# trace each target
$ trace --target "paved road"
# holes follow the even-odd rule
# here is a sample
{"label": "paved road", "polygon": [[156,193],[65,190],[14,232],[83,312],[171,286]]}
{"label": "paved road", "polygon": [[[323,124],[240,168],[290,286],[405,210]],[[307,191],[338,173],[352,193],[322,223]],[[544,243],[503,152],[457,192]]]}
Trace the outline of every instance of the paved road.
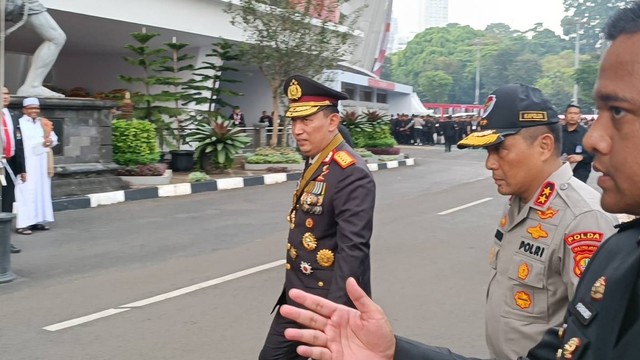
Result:
{"label": "paved road", "polygon": [[[281,289],[287,230],[285,214],[295,184],[289,183],[126,203],[93,209],[56,213],[56,222],[51,231],[13,239],[25,252],[13,258],[13,270],[20,278],[13,283],[0,285],[0,360],[134,359],[239,360],[256,358],[271,320],[269,313]],[[487,273],[488,248],[505,198],[499,196],[483,164],[485,152],[480,150],[442,152],[442,147],[409,150],[417,159],[417,166],[375,172],[378,191],[372,252],[374,298],[385,308],[397,333],[434,344],[446,345],[464,354],[486,356],[483,333],[483,306]],[[485,198],[493,198],[479,204],[443,215],[437,214]],[[67,321],[93,314],[97,319],[72,326]],[[183,294],[170,293],[186,287]],[[248,269],[255,273],[239,273]],[[266,264],[266,269],[254,269]]]}

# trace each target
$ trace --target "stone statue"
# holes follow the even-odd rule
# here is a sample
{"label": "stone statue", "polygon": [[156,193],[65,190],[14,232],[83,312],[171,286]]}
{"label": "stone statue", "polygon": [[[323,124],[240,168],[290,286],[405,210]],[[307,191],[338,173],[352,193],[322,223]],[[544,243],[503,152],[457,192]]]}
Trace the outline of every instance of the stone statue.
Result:
{"label": "stone statue", "polygon": [[66,41],[66,35],[47,11],[43,4],[38,0],[6,0],[6,8],[5,19],[16,24],[13,27],[7,30],[6,35],[8,35],[19,27],[25,23],[33,28],[36,32],[44,41],[33,54],[32,61],[24,83],[17,91],[17,95],[29,97],[64,97],[64,95],[51,91],[43,86],[43,82],[56,60],[61,49]]}

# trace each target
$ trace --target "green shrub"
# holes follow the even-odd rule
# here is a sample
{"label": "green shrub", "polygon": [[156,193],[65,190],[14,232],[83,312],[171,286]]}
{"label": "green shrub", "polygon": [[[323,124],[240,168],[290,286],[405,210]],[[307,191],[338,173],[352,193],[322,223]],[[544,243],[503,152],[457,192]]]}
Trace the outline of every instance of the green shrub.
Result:
{"label": "green shrub", "polygon": [[278,148],[263,147],[256,149],[255,153],[246,155],[245,162],[249,164],[298,164],[303,162],[302,156],[292,148]]}
{"label": "green shrub", "polygon": [[380,155],[378,159],[379,162],[386,162],[399,160],[397,156],[387,155]]}
{"label": "green shrub", "polygon": [[210,180],[210,178],[206,173],[202,172],[191,172],[188,176],[188,181],[192,183],[197,182],[201,182]]}
{"label": "green shrub", "polygon": [[116,164],[126,166],[144,165],[157,163],[160,157],[160,152],[156,140],[156,128],[152,123],[145,121],[135,119],[130,121],[124,120],[116,120],[112,122],[113,160]]}
{"label": "green shrub", "polygon": [[363,158],[369,158],[374,156],[374,154],[366,149],[367,148],[356,148],[353,150]]}
{"label": "green shrub", "polygon": [[195,159],[198,160],[199,167],[203,170],[208,171],[210,165],[216,170],[226,170],[232,167],[235,155],[252,141],[240,128],[235,127],[229,119],[226,119],[215,113],[208,114],[203,114],[204,118],[200,120],[187,138],[189,142],[196,143],[195,152]]}
{"label": "green shrub", "polygon": [[117,173],[118,176],[162,176],[165,172],[167,168],[166,164],[157,163],[155,164],[128,166],[124,167],[118,170]]}

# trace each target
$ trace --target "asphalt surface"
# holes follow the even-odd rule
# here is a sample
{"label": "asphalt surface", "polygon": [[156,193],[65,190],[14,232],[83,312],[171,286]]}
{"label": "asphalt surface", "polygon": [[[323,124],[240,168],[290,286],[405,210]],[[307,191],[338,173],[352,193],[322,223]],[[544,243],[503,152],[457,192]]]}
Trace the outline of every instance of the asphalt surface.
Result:
{"label": "asphalt surface", "polygon": [[[271,321],[270,311],[281,290],[285,271],[283,263],[288,228],[285,218],[295,183],[287,183],[124,203],[92,209],[58,212],[51,230],[28,236],[13,235],[13,241],[24,250],[11,258],[17,281],[0,285],[0,360],[142,359],[231,360],[256,359]],[[373,297],[384,307],[396,333],[435,345],[446,346],[467,355],[488,356],[484,340],[483,307],[488,276],[487,253],[506,198],[497,194],[489,172],[484,169],[485,150],[443,152],[442,147],[406,148],[416,160],[416,166],[385,170],[373,173],[378,187],[372,244]],[[94,320],[71,325],[67,321],[98,313]],[[484,202],[442,215],[437,214],[484,198]],[[192,286],[178,294],[170,292]],[[251,268],[252,273],[237,273]],[[266,264],[265,269],[254,268]]]}

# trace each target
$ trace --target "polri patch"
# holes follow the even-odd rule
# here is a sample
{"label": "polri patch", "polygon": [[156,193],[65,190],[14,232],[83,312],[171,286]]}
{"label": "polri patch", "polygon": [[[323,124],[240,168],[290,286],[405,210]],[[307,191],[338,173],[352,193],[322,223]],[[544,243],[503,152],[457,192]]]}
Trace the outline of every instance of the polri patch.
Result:
{"label": "polri patch", "polygon": [[585,242],[602,242],[604,235],[602,232],[590,231],[585,231],[581,232],[576,232],[565,236],[564,240],[568,246],[572,246],[578,243]]}

